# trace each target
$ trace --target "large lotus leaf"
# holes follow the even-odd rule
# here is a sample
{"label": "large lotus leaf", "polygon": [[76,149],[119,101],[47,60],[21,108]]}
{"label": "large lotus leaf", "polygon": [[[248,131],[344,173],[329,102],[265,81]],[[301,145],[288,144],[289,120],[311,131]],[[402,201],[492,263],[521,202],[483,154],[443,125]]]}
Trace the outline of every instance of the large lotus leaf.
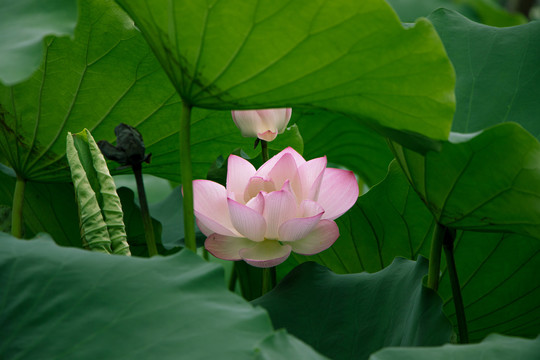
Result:
{"label": "large lotus leaf", "polygon": [[475,20],[476,17],[474,11],[463,4],[459,4],[452,0],[387,0],[387,1],[397,13],[402,22],[413,22],[420,17],[427,16],[435,10],[439,8],[444,8],[458,11],[466,16]]}
{"label": "large lotus leaf", "polygon": [[443,360],[468,359],[478,359],[501,360],[515,359],[526,360],[537,360],[540,353],[540,336],[533,340],[510,337],[492,334],[479,344],[469,345],[459,345],[447,344],[440,347],[430,347],[409,349],[397,348],[390,348],[384,349],[372,355],[368,360],[430,360],[434,359]]}
{"label": "large lotus leaf", "polygon": [[[56,243],[63,246],[81,247],[82,246],[77,207],[73,185],[68,183],[46,183],[28,182],[25,187],[25,197],[23,207],[24,231],[24,237],[28,238],[40,232],[45,232],[50,233]],[[13,200],[13,196],[15,185],[15,178],[0,171],[0,204],[11,207]]]}
{"label": "large lotus leaf", "polygon": [[[125,14],[112,2],[104,0],[90,1],[79,1],[80,18],[75,31],[75,39],[50,37],[46,43],[45,54],[40,68],[29,80],[11,87],[0,86],[0,146],[10,165],[22,176],[28,179],[43,181],[69,178],[65,156],[65,140],[67,131],[77,132],[86,126],[97,140],[114,138],[113,128],[121,121],[136,125],[144,133],[148,120],[162,122],[159,127],[164,132],[149,131],[145,138],[150,146],[174,131],[173,123],[162,121],[179,116],[179,99],[171,86],[167,86],[167,80],[144,41]],[[161,154],[155,152],[155,160],[159,163]]]}
{"label": "large lotus leaf", "polygon": [[218,265],[207,263],[188,250],[172,256],[147,259],[92,253],[84,250],[58,247],[49,239],[21,241],[0,233],[0,287],[2,295],[0,305],[0,331],[3,335],[0,351],[3,358],[39,358],[118,359],[122,358],[191,359],[251,359],[265,347],[280,344],[285,347],[278,349],[287,358],[322,358],[306,346],[299,346],[297,340],[279,341],[266,338],[274,334],[267,314],[261,309],[254,308],[224,288],[222,271]]}
{"label": "large lotus leaf", "polygon": [[257,352],[254,359],[259,360],[293,359],[297,360],[326,359],[321,355],[316,353],[304,343],[292,336],[288,336],[286,331],[282,330],[278,330],[277,332],[264,339],[257,347]]}
{"label": "large lotus leaf", "polygon": [[[540,269],[540,242],[534,238],[505,233],[491,233],[467,231],[458,231],[455,248],[456,265],[461,285],[471,340],[479,341],[492,332],[531,337],[540,333],[540,288],[535,280]],[[396,255],[414,260],[419,254],[428,257],[433,227],[433,216],[411,187],[397,164],[393,162],[386,178],[359,199],[356,205],[347,213],[336,220],[340,229],[340,237],[331,248],[317,255],[309,257],[296,256],[277,268],[282,274],[300,262],[313,260],[343,274],[364,271],[375,272],[388,265]],[[442,265],[442,276],[438,292],[444,300],[444,311],[456,326],[455,311],[446,267],[443,256]]]}
{"label": "large lotus leaf", "polygon": [[397,145],[393,146],[396,158],[412,185],[430,209],[440,224],[453,228],[483,231],[507,231],[540,238],[540,143],[522,127],[514,123],[505,123],[493,127],[480,133],[467,135],[453,133],[449,142],[444,143],[441,152],[429,152],[424,156],[407,150]]}
{"label": "large lotus leaf", "polygon": [[419,20],[414,27],[404,28],[391,8],[382,0],[292,0],[249,2],[238,0],[205,1],[194,3],[190,0],[160,1],[139,0],[135,1],[117,0],[131,16],[144,35],[183,99],[197,107],[228,109],[232,108],[307,107],[321,108],[349,115],[410,146],[434,146],[433,142],[426,145],[424,136],[440,139],[447,139],[454,107],[454,75],[437,35],[430,23],[424,19]]}
{"label": "large lotus leaf", "polygon": [[328,162],[344,166],[358,174],[370,187],[383,179],[386,174],[389,162],[394,158],[384,138],[371,129],[349,117],[324,111],[312,110],[305,110],[293,112],[293,117],[300,129],[304,142],[304,158],[311,159],[327,155]]}
{"label": "large lotus leaf", "polygon": [[523,24],[527,22],[526,17],[521,14],[510,13],[494,0],[386,0],[398,14],[400,18],[403,22],[412,22],[422,16],[429,16],[435,9],[442,8],[456,11],[474,21],[493,26],[513,26]]}
{"label": "large lotus leaf", "polygon": [[[489,334],[494,332],[510,335],[529,337],[537,336],[540,332],[540,285],[537,280],[540,269],[540,245],[537,239],[513,234],[470,232],[458,232],[455,248],[456,265],[460,282],[470,338],[473,341],[479,341]],[[447,269],[444,265],[438,291],[444,301],[444,311],[453,323],[457,324]]]}
{"label": "large lotus leaf", "polygon": [[[508,124],[491,128],[479,134],[452,137],[438,154],[430,153],[423,157],[396,146],[395,153],[408,178],[441,223],[452,227],[491,231],[509,231],[538,237],[540,221],[538,201],[539,161],[539,144],[532,136],[516,125]],[[504,29],[499,29],[476,24],[455,13],[445,10],[439,10],[430,16],[439,31],[452,59],[456,65],[458,81],[456,91],[458,104],[453,129],[464,132],[476,131],[498,123],[512,121],[520,123],[529,131],[538,136],[540,132],[536,119],[540,109],[537,99],[540,95],[538,64],[540,60],[540,53],[532,44],[539,41],[540,22]]]}
{"label": "large lotus leaf", "polygon": [[370,354],[381,348],[389,346],[421,346],[440,345],[449,341],[452,331],[451,326],[441,310],[441,302],[436,293],[422,285],[422,279],[427,272],[428,266],[426,259],[421,258],[416,262],[398,258],[389,267],[375,274],[366,273],[339,275],[313,262],[304,263],[291,272],[275,289],[252,302],[267,309],[276,328],[284,328],[325,355],[333,359],[367,359]]}
{"label": "large lotus leaf", "polygon": [[2,57],[0,64],[0,81],[6,84],[12,84],[28,77],[38,68],[43,52],[43,38],[49,35],[72,35],[77,19],[77,0],[58,0],[52,1],[30,0],[0,0],[0,53]]}
{"label": "large lotus leaf", "polygon": [[517,122],[538,138],[540,137],[540,123],[538,119],[540,115],[540,73],[539,69],[540,55],[540,22],[534,21],[527,24],[508,28],[496,28],[478,24],[454,12],[442,9],[429,16],[441,38],[456,70],[456,112],[451,130],[462,133],[476,132],[502,122],[512,121]]}
{"label": "large lotus leaf", "polygon": [[[144,171],[177,181],[180,180],[178,142],[178,124],[181,113],[180,99],[144,40],[131,21],[113,2],[105,0],[80,2],[80,20],[75,32],[75,39],[61,38],[48,38],[44,59],[39,70],[29,80],[11,87],[0,85],[0,150],[5,161],[24,178],[37,181],[69,181],[69,173],[65,159],[65,139],[68,131],[76,132],[85,127],[89,129],[97,140],[115,140],[114,127],[122,122],[136,126],[143,135],[148,152],[153,154],[151,166],[145,166]],[[254,143],[251,139],[242,138],[227,112],[193,111],[192,146],[195,177],[204,177],[210,165],[219,154],[232,152],[236,147]]]}
{"label": "large lotus leaf", "polygon": [[476,13],[483,24],[501,27],[509,27],[527,23],[527,19],[522,13],[510,13],[502,6],[498,0],[453,0],[460,4],[465,4],[471,7]]}

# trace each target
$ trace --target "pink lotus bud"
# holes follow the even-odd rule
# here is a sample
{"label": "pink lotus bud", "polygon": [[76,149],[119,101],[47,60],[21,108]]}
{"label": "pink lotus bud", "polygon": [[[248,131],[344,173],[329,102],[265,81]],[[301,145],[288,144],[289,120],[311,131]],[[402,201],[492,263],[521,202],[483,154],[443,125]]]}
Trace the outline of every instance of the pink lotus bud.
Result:
{"label": "pink lotus bud", "polygon": [[269,267],[277,265],[285,261],[291,252],[306,255],[313,255],[330,247],[339,236],[339,230],[334,220],[354,205],[359,195],[358,184],[353,172],[332,168],[326,168],[327,163],[326,156],[307,161],[293,149],[289,147],[270,159],[257,170],[247,161],[240,157],[233,155],[229,156],[226,187],[208,180],[197,180],[193,181],[194,199],[194,208],[199,228],[207,236],[205,247],[216,257],[227,260],[243,260],[256,267]]}
{"label": "pink lotus bud", "polygon": [[278,133],[280,134],[284,132],[291,117],[292,108],[282,108],[280,109],[250,110],[232,110],[232,118],[244,137],[256,137],[262,140],[271,141],[275,139]]}

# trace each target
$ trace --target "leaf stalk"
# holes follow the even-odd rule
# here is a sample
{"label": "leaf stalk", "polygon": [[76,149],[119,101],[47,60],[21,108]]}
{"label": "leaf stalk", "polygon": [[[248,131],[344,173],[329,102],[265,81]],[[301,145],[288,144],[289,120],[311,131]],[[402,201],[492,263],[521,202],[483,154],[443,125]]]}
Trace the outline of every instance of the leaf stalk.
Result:
{"label": "leaf stalk", "polygon": [[267,141],[263,140],[261,140],[261,152],[263,163],[267,162],[269,159],[268,145]]}
{"label": "leaf stalk", "polygon": [[182,102],[182,112],[180,124],[180,143],[181,175],[183,190],[184,227],[185,245],[186,248],[196,252],[195,228],[194,223],[193,187],[193,181],[190,143],[191,105],[185,101]]}
{"label": "leaf stalk", "polygon": [[231,275],[229,281],[228,287],[229,291],[234,292],[236,287],[236,283],[238,278],[238,275],[237,262],[235,261],[232,268]]}
{"label": "leaf stalk", "polygon": [[433,233],[430,253],[427,286],[435,291],[438,290],[440,274],[440,267],[442,250],[443,240],[445,236],[445,232],[448,231],[446,227],[436,222],[435,227]]}
{"label": "leaf stalk", "polygon": [[152,220],[150,214],[143,181],[142,172],[142,165],[143,164],[140,163],[132,165],[132,169],[135,176],[139,200],[142,219],[143,219],[143,223],[149,258],[158,254],[155,238],[155,235]]}
{"label": "leaf stalk", "polygon": [[276,286],[276,268],[277,267],[273,266],[269,268],[263,268],[262,277],[262,295],[266,294]]}
{"label": "leaf stalk", "polygon": [[467,324],[465,310],[459,281],[456,266],[455,264],[454,251],[455,231],[448,230],[447,228],[446,235],[443,240],[443,246],[447,264],[447,268],[451,286],[457,321],[459,343],[464,344],[469,343]]}
{"label": "leaf stalk", "polygon": [[23,222],[23,208],[25,189],[26,180],[20,176],[17,176],[14,193],[13,199],[12,212],[12,227],[11,232],[13,236],[18,238],[22,238]]}

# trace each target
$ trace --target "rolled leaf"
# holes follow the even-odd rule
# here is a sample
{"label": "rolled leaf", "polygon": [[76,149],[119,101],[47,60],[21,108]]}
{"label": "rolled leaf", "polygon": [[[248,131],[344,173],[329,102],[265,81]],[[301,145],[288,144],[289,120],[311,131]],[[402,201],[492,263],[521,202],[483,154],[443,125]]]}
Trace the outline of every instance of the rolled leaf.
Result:
{"label": "rolled leaf", "polygon": [[[91,201],[87,204],[97,208],[85,209],[85,205],[79,200],[79,207],[81,215],[81,221],[89,215],[96,217],[96,221],[104,228],[105,232],[99,230],[99,236],[108,239],[112,253],[117,254],[129,255],[130,254],[125,227],[123,220],[123,213],[120,200],[116,191],[116,186],[107,168],[106,161],[97,144],[88,130],[84,129],[82,132],[72,135],[68,135],[68,147],[67,151],[68,155],[68,161],[73,172],[72,162],[75,162],[75,169],[79,169],[77,163],[79,163],[86,181],[81,182],[82,185],[89,187],[88,191],[92,191],[95,201]],[[83,234],[88,239],[88,229],[83,226]],[[72,151],[76,152],[71,160],[69,155]],[[71,142],[73,145],[73,149],[69,149]],[[78,195],[79,190],[76,185]],[[99,217],[103,223],[100,223]]]}
{"label": "rolled leaf", "polygon": [[84,129],[82,133],[87,141],[94,167],[100,186],[100,191],[103,201],[101,208],[110,238],[113,252],[115,254],[129,255],[130,253],[127,241],[127,237],[123,220],[123,213],[119,196],[116,191],[116,186],[107,166],[106,161],[96,142],[88,130]]}
{"label": "rolled leaf", "polygon": [[87,177],[75,146],[72,133],[68,132],[66,143],[66,154],[68,162],[70,166],[72,178],[75,188],[76,196],[79,208],[79,213],[81,225],[81,231],[83,238],[83,244],[91,250],[103,252],[107,253],[111,253],[111,244],[106,224],[104,220],[94,191]]}

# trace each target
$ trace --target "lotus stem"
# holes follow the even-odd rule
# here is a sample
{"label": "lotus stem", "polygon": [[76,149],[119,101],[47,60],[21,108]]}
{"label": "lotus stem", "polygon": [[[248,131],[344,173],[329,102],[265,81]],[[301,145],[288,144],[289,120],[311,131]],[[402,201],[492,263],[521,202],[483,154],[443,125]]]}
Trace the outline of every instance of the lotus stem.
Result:
{"label": "lotus stem", "polygon": [[229,281],[228,287],[229,291],[234,292],[236,287],[236,283],[238,278],[238,276],[237,261],[233,262],[233,266],[231,270],[231,275]]}
{"label": "lotus stem", "polygon": [[142,174],[142,166],[139,162],[139,164],[133,165],[132,168],[135,176],[137,187],[140,206],[141,214],[143,221],[146,242],[147,244],[149,258],[158,254],[152,220],[150,216],[148,204],[146,196]]}
{"label": "lotus stem", "polygon": [[17,176],[13,199],[12,212],[12,227],[11,231],[13,236],[18,238],[22,238],[23,222],[23,208],[25,188],[26,180],[19,176]]}
{"label": "lotus stem", "polygon": [[268,147],[267,141],[263,140],[261,140],[261,152],[263,163],[267,162],[269,160],[269,156]]}
{"label": "lotus stem", "polygon": [[435,291],[439,290],[438,289],[440,274],[440,266],[442,249],[443,241],[447,228],[437,222],[436,222],[433,234],[430,253],[427,286]]}
{"label": "lotus stem", "polygon": [[191,105],[184,101],[183,102],[180,129],[180,143],[181,175],[183,190],[184,227],[185,245],[186,248],[196,252],[195,230],[194,221],[193,188],[193,182],[192,167],[190,151],[190,141],[191,109]]}
{"label": "lotus stem", "polygon": [[464,344],[469,343],[467,324],[464,305],[454,257],[454,241],[455,239],[454,232],[447,230],[443,242],[443,246],[447,264],[447,268],[451,286],[453,299],[455,307],[458,329],[458,333],[459,343]]}
{"label": "lotus stem", "polygon": [[276,286],[276,268],[274,265],[273,267],[267,268],[263,268],[262,277],[262,295],[266,294]]}

